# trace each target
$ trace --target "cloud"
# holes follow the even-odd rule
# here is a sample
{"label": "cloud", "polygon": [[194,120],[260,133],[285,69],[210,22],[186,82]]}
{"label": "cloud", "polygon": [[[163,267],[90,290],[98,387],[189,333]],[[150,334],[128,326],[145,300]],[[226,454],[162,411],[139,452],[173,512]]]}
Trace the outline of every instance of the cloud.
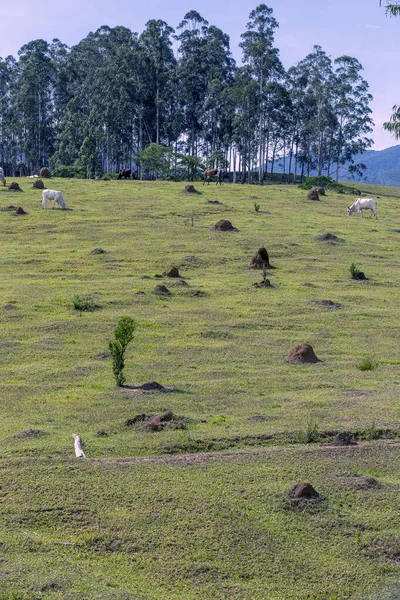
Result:
{"label": "cloud", "polygon": [[383,28],[383,26],[379,25],[371,25],[367,24],[369,25],[365,25],[366,28],[379,29]]}

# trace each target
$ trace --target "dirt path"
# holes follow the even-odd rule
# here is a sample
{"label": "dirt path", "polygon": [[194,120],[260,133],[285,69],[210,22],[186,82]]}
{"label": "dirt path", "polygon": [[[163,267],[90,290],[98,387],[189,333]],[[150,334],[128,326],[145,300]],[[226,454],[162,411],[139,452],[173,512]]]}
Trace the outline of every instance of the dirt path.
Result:
{"label": "dirt path", "polygon": [[227,450],[196,453],[191,453],[172,455],[167,455],[140,457],[111,458],[99,459],[88,459],[91,465],[98,466],[132,464],[136,463],[140,464],[144,463],[159,464],[198,464],[222,458],[229,458],[233,459],[244,458],[257,457],[265,455],[270,455],[277,452],[298,451],[319,451],[336,453],[347,451],[354,452],[364,448],[373,446],[378,447],[400,447],[400,442],[387,440],[379,440],[375,441],[363,441],[351,446],[328,444],[319,445],[315,444],[303,445],[275,446],[274,448],[231,451]]}

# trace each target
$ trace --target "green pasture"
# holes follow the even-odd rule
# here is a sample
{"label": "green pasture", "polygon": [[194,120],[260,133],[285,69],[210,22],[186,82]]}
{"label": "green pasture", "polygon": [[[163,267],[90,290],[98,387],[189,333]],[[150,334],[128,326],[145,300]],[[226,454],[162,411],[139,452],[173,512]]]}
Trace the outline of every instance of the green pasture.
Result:
{"label": "green pasture", "polygon": [[[20,179],[23,193],[0,191],[0,207],[22,206],[28,215],[16,216],[13,210],[0,210],[0,332],[1,428],[0,448],[2,521],[0,527],[0,599],[205,599],[372,599],[397,597],[393,587],[399,575],[400,536],[396,517],[399,489],[398,435],[399,431],[400,352],[399,293],[400,191],[394,188],[365,187],[366,195],[378,198],[378,220],[347,215],[346,208],[355,198],[330,192],[318,202],[307,201],[305,191],[286,185],[255,186],[194,184],[201,194],[184,194],[182,183],[51,179],[46,186],[62,190],[69,210],[41,209],[41,191],[32,189],[31,179]],[[171,390],[165,393],[139,394],[115,387],[107,346],[120,316],[134,317],[138,326],[126,357],[127,384],[136,385],[155,380]],[[137,414],[153,414],[166,410],[187,418],[186,428],[149,432],[125,424]],[[312,509],[291,510],[282,503],[282,492],[300,481],[310,480],[323,497]],[[273,288],[259,289],[252,284],[262,281],[262,273],[246,268],[252,255],[261,246],[267,247],[274,270],[267,272]],[[321,363],[292,366],[284,361],[291,347],[298,342],[311,343]],[[325,445],[338,432],[347,432],[360,442],[359,446],[330,449]],[[376,477],[379,486],[364,491],[352,487],[352,473]],[[98,308],[81,314],[73,308],[73,297],[89,295]],[[74,457],[72,432],[81,435],[87,459]],[[211,228],[219,219],[230,219],[237,232],[217,232]],[[187,286],[158,275],[176,265]],[[369,280],[353,281],[348,269],[354,262]],[[342,308],[328,309],[313,305],[314,299],[338,302]],[[317,242],[316,235],[335,233],[338,243]],[[168,296],[153,293],[157,283],[168,286]],[[374,368],[363,371],[358,366],[368,358]]]}

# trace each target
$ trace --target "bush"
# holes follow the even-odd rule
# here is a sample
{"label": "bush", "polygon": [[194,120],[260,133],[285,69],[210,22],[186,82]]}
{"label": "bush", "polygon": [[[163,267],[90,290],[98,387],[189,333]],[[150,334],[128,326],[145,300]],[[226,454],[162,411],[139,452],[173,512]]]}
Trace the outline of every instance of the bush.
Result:
{"label": "bush", "polygon": [[261,205],[259,203],[255,202],[254,203],[254,209],[256,213],[259,212]]}
{"label": "bush", "polygon": [[303,183],[298,186],[300,189],[309,190],[315,187],[318,188],[328,188],[339,193],[354,195],[361,195],[361,191],[353,186],[348,186],[337,182],[330,177],[324,176],[315,176],[311,177],[307,177]]}
{"label": "bush", "polygon": [[358,366],[358,369],[362,371],[367,371],[372,370],[376,368],[376,363],[371,359],[367,357],[362,360]]}
{"label": "bush", "polygon": [[112,363],[113,373],[116,381],[116,385],[120,387],[125,383],[126,379],[124,373],[123,374],[125,364],[124,359],[126,348],[133,338],[133,333],[136,327],[136,324],[131,317],[125,316],[120,319],[114,333],[115,339],[109,342],[109,348],[112,358]]}
{"label": "bush", "polygon": [[62,165],[54,169],[54,176],[56,177],[67,178],[80,178],[81,176],[78,169],[74,166],[72,166]]}
{"label": "bush", "polygon": [[90,295],[86,295],[82,296],[75,295],[73,299],[73,305],[74,309],[80,312],[81,315],[84,311],[92,312],[100,307],[94,300]]}
{"label": "bush", "polygon": [[300,443],[314,443],[319,442],[320,438],[320,434],[319,432],[318,425],[315,423],[309,423],[306,430],[301,432],[300,431],[299,439]]}

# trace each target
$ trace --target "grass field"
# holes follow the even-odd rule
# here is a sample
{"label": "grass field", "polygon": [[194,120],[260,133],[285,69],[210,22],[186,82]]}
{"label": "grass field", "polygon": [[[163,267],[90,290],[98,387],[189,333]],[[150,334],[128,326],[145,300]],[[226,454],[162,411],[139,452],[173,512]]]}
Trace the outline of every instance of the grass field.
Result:
{"label": "grass field", "polygon": [[[244,599],[248,600],[343,599],[374,600],[399,597],[400,532],[398,523],[400,350],[399,293],[400,190],[393,188],[365,188],[378,199],[378,220],[345,215],[352,198],[330,192],[318,202],[306,201],[306,192],[292,186],[197,186],[201,195],[182,194],[183,184],[158,182],[51,180],[50,187],[62,190],[69,210],[41,210],[41,191],[33,190],[29,179],[19,180],[24,193],[0,192],[0,207],[23,206],[26,216],[0,210],[0,316],[1,440],[0,599],[8,599]],[[126,360],[127,383],[136,386],[153,380],[172,389],[166,393],[141,394],[115,387],[107,346],[118,320],[126,314],[138,323]],[[185,428],[150,432],[125,424],[139,413],[152,414],[167,410],[187,418]],[[321,494],[321,500],[302,511],[286,504],[281,495],[295,483],[309,480]],[[265,245],[275,269],[268,272],[273,288],[254,288],[263,275],[247,267],[254,250]],[[311,343],[321,363],[313,365],[290,365],[284,361],[292,345],[301,342]],[[73,309],[73,298],[89,295],[97,310],[81,313]],[[347,432],[359,445],[335,448],[328,444],[338,432]],[[176,265],[188,286],[156,276]],[[75,459],[72,436],[74,432],[82,437],[87,459]],[[226,233],[210,229],[219,219],[229,219],[239,231]],[[368,281],[353,281],[348,270],[353,262],[365,273]],[[325,298],[341,304],[339,309],[324,309],[311,303]],[[330,232],[341,238],[336,244],[317,241],[316,236]],[[153,288],[162,282],[171,294],[158,296]],[[96,247],[106,252],[91,254]]]}

